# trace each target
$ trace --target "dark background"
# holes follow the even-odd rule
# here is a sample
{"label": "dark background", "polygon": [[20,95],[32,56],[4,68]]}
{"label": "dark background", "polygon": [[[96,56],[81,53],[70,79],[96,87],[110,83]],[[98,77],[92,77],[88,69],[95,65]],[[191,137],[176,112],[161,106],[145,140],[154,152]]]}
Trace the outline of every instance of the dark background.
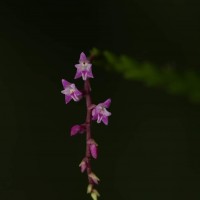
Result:
{"label": "dark background", "polygon": [[[0,159],[0,200],[38,200],[91,199],[86,193],[87,181],[85,174],[81,174],[78,166],[85,152],[85,136],[69,137],[69,130],[72,125],[83,122],[85,115],[85,102],[64,104],[64,96],[59,92],[63,89],[60,80],[64,78],[72,82],[75,71],[74,65],[78,60],[80,52],[88,54],[90,49],[95,47],[112,51],[118,54],[126,54],[140,61],[149,61],[160,66],[168,64],[180,70],[188,68],[199,71],[200,39],[200,3],[196,0],[129,0],[118,1],[110,0],[92,1],[60,0],[20,1],[0,1],[1,25],[0,38]],[[200,127],[199,123],[200,107],[198,103],[193,104],[183,97],[169,95],[160,89],[148,88],[137,82],[126,81],[116,74],[94,66],[93,71],[95,78],[91,82],[93,91],[92,95],[95,103],[101,102],[108,98],[112,98],[112,104],[110,110],[112,114],[108,126],[93,124],[93,131],[94,137],[99,145],[99,158],[92,163],[94,171],[100,178],[101,182],[97,189],[102,195],[101,199],[157,200],[182,199],[190,199],[195,200],[200,198]],[[82,82],[79,79],[76,83],[80,86]]]}

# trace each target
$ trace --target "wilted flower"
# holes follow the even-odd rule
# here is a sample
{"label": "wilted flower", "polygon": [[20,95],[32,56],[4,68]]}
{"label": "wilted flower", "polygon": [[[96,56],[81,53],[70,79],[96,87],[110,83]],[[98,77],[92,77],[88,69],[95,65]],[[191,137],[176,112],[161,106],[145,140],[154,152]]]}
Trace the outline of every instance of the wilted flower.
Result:
{"label": "wilted flower", "polygon": [[102,120],[104,124],[107,125],[108,123],[108,116],[109,116],[112,114],[105,109],[108,108],[110,106],[111,100],[112,99],[108,99],[104,102],[99,104],[95,107],[94,108],[92,111],[92,120],[97,120],[97,123],[100,123]]}
{"label": "wilted flower", "polygon": [[92,69],[92,63],[91,65],[85,54],[82,52],[80,55],[79,64],[77,64],[74,66],[78,69],[77,70],[76,74],[74,78],[76,79],[81,77],[82,75],[83,80],[86,80],[89,76],[89,78],[93,78]]}
{"label": "wilted flower", "polygon": [[70,102],[72,98],[75,101],[79,101],[82,95],[82,93],[76,88],[75,84],[69,82],[64,79],[62,79],[62,84],[64,88],[65,89],[60,92],[65,95],[65,100],[66,104]]}

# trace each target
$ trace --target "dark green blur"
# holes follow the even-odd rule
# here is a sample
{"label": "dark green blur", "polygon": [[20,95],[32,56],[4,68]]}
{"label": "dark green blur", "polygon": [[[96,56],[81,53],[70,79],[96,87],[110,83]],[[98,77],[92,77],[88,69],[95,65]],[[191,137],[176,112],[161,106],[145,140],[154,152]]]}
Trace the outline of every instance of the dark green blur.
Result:
{"label": "dark green blur", "polygon": [[91,50],[91,55],[95,57],[94,63],[98,66],[104,66],[108,70],[114,71],[118,73],[128,80],[138,81],[144,84],[149,87],[155,87],[163,89],[173,94],[180,94],[185,96],[189,98],[193,102],[200,102],[200,75],[198,71],[189,69],[179,70],[174,69],[171,65],[159,67],[145,61],[141,62],[136,61],[135,59],[125,55],[118,56],[114,54],[109,51],[101,51],[95,48]]}

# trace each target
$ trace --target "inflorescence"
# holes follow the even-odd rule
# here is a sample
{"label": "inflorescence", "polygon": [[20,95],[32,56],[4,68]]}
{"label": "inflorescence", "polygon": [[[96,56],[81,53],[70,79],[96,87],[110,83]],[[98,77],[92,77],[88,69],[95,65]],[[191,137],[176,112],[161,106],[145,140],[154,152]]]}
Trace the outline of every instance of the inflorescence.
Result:
{"label": "inflorescence", "polygon": [[72,99],[76,102],[80,101],[82,98],[86,98],[86,103],[87,113],[86,118],[84,123],[72,126],[70,134],[72,136],[76,135],[79,133],[86,133],[86,153],[84,157],[79,165],[81,172],[87,172],[88,182],[87,193],[91,194],[91,197],[95,200],[100,196],[99,192],[94,188],[95,186],[100,180],[92,170],[91,163],[91,158],[97,159],[98,155],[98,145],[92,137],[91,130],[91,124],[92,120],[98,123],[102,122],[106,125],[108,125],[108,117],[112,114],[106,109],[109,108],[111,103],[111,99],[108,99],[105,101],[96,105],[92,103],[91,97],[90,92],[91,94],[91,88],[89,78],[94,78],[92,71],[91,59],[88,59],[84,53],[82,52],[79,59],[79,64],[76,64],[75,66],[77,70],[74,79],[82,78],[84,82],[84,88],[82,91],[78,90],[74,83],[71,83],[64,79],[62,79],[62,84],[64,89],[60,92],[65,95],[65,103],[68,104]]}

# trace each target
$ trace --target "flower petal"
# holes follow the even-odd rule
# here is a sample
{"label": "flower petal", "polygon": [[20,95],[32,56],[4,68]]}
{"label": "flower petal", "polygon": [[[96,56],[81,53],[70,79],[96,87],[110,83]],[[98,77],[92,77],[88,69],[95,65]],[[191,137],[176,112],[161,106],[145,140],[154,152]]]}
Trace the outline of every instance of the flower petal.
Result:
{"label": "flower petal", "polygon": [[66,95],[65,96],[65,102],[66,104],[70,102],[72,98],[70,97],[72,96]]}
{"label": "flower petal", "polygon": [[86,70],[87,68],[87,71],[91,71],[92,64],[88,63],[87,66]]}
{"label": "flower petal", "polygon": [[81,68],[82,64],[75,64],[75,66],[77,69]]}
{"label": "flower petal", "polygon": [[61,91],[61,93],[67,95],[67,91],[65,89]]}
{"label": "flower petal", "polygon": [[92,109],[92,116],[95,116],[96,114],[96,109],[95,108],[97,107],[94,107],[93,111]]}
{"label": "flower petal", "polygon": [[67,81],[64,79],[62,79],[62,84],[64,88],[64,89],[71,84],[71,83]]}
{"label": "flower petal", "polygon": [[87,71],[83,71],[81,72],[83,80],[85,81],[87,78],[88,72]]}
{"label": "flower petal", "polygon": [[74,93],[70,95],[72,96],[71,97],[75,102],[79,100],[79,99],[75,93]]}
{"label": "flower petal", "polygon": [[111,114],[111,112],[110,112],[105,109],[103,112],[103,115],[106,116],[110,116]]}
{"label": "flower petal", "polygon": [[74,79],[80,78],[82,76],[81,72],[77,70],[76,74],[75,75]]}
{"label": "flower petal", "polygon": [[83,51],[80,55],[79,63],[80,62],[87,62],[88,61],[86,56],[84,52]]}
{"label": "flower petal", "polygon": [[76,87],[75,90],[72,94],[70,94],[73,99],[73,100],[77,102],[78,101],[82,98],[82,94]]}
{"label": "flower petal", "polygon": [[97,115],[92,116],[92,120],[97,120],[98,115],[96,114]]}
{"label": "flower petal", "polygon": [[97,119],[97,123],[100,123],[103,117],[103,116],[98,114]]}
{"label": "flower petal", "polygon": [[91,68],[88,72],[88,77],[93,78],[94,78]]}
{"label": "flower petal", "polygon": [[108,125],[108,118],[109,117],[105,116],[102,118],[103,123],[106,125]]}
{"label": "flower petal", "polygon": [[108,99],[104,102],[103,101],[103,105],[105,108],[109,108],[111,103],[111,99],[110,98]]}

